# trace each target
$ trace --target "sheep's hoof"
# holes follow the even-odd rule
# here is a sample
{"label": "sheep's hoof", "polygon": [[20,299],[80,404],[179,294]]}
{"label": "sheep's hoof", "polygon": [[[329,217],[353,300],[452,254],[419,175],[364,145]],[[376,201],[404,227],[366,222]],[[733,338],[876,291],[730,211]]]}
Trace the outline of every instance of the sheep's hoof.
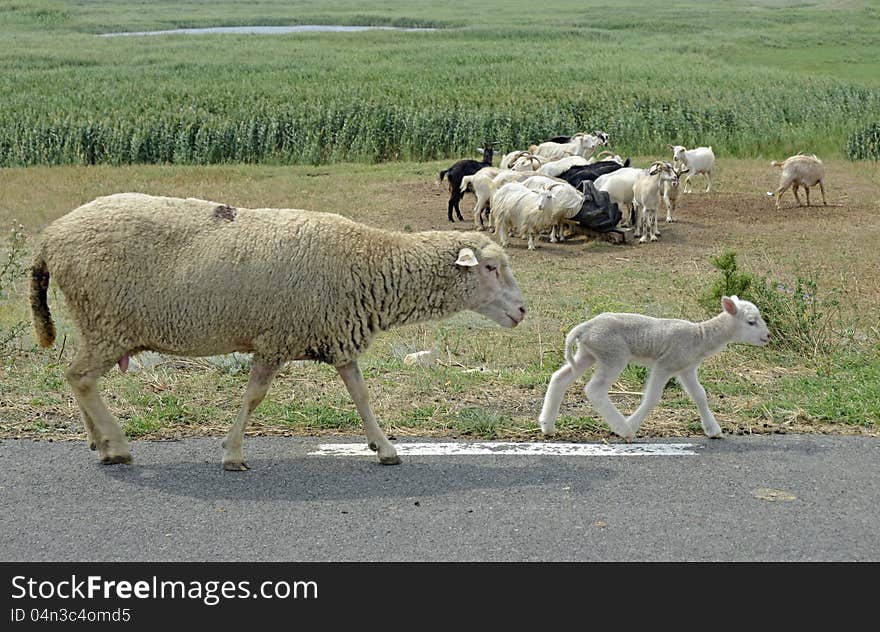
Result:
{"label": "sheep's hoof", "polygon": [[228,462],[224,461],[223,466],[224,470],[229,471],[246,471],[250,469],[248,465],[242,461],[230,461]]}
{"label": "sheep's hoof", "polygon": [[133,461],[130,454],[120,454],[118,455],[108,455],[101,457],[100,462],[105,465],[120,464],[129,464]]}
{"label": "sheep's hoof", "polygon": [[96,451],[97,447],[97,443],[95,441],[91,441],[89,445],[89,449],[92,451]]}
{"label": "sheep's hoof", "polygon": [[399,456],[395,454],[395,455],[391,456],[381,457],[379,458],[379,462],[383,465],[398,465],[402,462]]}

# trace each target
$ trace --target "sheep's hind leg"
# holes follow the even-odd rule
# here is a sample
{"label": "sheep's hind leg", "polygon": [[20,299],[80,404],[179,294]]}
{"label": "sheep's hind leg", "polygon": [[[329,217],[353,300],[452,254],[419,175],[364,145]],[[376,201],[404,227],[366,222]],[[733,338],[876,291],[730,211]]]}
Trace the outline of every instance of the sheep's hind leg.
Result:
{"label": "sheep's hind leg", "polygon": [[401,462],[394,447],[389,441],[379,426],[370,408],[368,392],[356,361],[352,361],[347,364],[336,367],[364,423],[369,446],[372,450],[377,451],[380,463],[387,465],[395,465]]}
{"label": "sheep's hind leg", "polygon": [[711,438],[722,438],[722,430],[714,416],[709,408],[705,390],[698,380],[696,366],[679,374],[676,378],[697,406],[700,414],[702,426],[706,435]]}
{"label": "sheep's hind leg", "polygon": [[659,402],[661,398],[664,386],[671,376],[666,371],[661,371],[655,367],[650,372],[644,389],[644,393],[640,404],[636,411],[627,419],[627,424],[631,430],[632,434],[635,435],[646,418]]}
{"label": "sheep's hind leg", "polygon": [[626,366],[626,362],[615,365],[610,365],[599,363],[593,376],[584,389],[586,396],[597,410],[614,433],[629,441],[634,435],[626,420],[610,399],[608,393],[614,382]]}
{"label": "sheep's hind leg", "polygon": [[595,357],[586,352],[581,353],[580,349],[573,359],[574,365],[566,363],[554,373],[550,381],[539,418],[539,423],[544,435],[551,436],[555,433],[555,423],[564,394],[574,381],[578,379],[588,369],[595,363]]}
{"label": "sheep's hind leg", "polygon": [[249,469],[243,460],[242,447],[244,431],[252,412],[263,400],[273,379],[279,368],[279,364],[262,361],[255,357],[252,364],[248,384],[246,388],[242,405],[237,418],[230,429],[222,445],[224,449],[223,468],[228,471],[244,471]]}
{"label": "sheep's hind leg", "polygon": [[88,346],[84,346],[77,353],[66,372],[66,376],[82,414],[84,423],[90,438],[90,442],[97,449],[101,462],[107,464],[130,463],[131,459],[129,444],[118,424],[104,404],[96,387],[97,380],[116,363],[117,358],[103,358]]}
{"label": "sheep's hind leg", "polygon": [[821,180],[817,183],[819,184],[823,205],[827,205],[827,201],[826,201],[824,185],[822,181]]}

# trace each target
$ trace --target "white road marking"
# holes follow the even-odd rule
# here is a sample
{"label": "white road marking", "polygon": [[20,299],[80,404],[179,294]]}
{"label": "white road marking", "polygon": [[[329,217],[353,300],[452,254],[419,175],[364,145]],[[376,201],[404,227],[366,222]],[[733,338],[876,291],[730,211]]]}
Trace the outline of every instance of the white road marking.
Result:
{"label": "white road marking", "polygon": [[[406,456],[493,455],[512,456],[535,455],[570,456],[678,456],[695,455],[694,444],[688,443],[660,444],[636,443],[597,444],[550,442],[520,443],[512,442],[453,442],[410,443],[404,442],[394,444],[399,455]],[[375,456],[374,452],[364,443],[319,444],[316,449],[307,454],[311,456]]]}

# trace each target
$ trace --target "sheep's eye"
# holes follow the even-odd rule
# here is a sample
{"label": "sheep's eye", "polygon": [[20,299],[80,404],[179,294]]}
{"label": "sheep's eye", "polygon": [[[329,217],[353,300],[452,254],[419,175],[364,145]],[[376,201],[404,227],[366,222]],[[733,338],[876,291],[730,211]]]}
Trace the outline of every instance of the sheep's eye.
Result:
{"label": "sheep's eye", "polygon": [[756,325],[756,321],[752,320],[748,321],[747,321],[750,326],[754,326]]}
{"label": "sheep's eye", "polygon": [[497,266],[490,264],[486,264],[486,267],[487,271],[491,272],[496,270],[497,268]]}

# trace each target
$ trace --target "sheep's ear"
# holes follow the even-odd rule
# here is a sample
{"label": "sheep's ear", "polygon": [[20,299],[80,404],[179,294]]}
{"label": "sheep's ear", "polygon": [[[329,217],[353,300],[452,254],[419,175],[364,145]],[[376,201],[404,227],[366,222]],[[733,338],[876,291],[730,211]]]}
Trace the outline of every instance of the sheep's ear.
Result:
{"label": "sheep's ear", "polygon": [[468,248],[462,248],[459,253],[457,261],[455,263],[460,266],[467,267],[478,266],[478,261],[472,249]]}
{"label": "sheep's ear", "polygon": [[656,163],[651,166],[651,167],[649,171],[649,175],[655,175],[660,172],[661,167],[662,166]]}
{"label": "sheep's ear", "polygon": [[732,315],[736,315],[738,312],[738,308],[736,302],[738,300],[736,296],[730,297],[724,296],[721,301],[724,311]]}
{"label": "sheep's ear", "polygon": [[675,148],[671,144],[667,144],[667,147],[672,150],[674,151]]}

